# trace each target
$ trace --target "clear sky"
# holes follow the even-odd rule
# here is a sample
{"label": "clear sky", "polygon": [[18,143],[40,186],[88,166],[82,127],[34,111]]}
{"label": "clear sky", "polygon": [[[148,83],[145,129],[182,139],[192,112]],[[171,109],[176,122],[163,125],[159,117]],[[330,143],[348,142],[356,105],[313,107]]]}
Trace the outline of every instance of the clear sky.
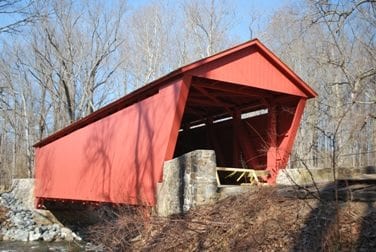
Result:
{"label": "clear sky", "polygon": [[[257,20],[255,20],[254,29],[262,29],[266,25],[266,21],[267,17],[271,16],[275,11],[289,2],[288,0],[233,0],[233,2],[236,6],[237,14],[239,20],[236,20],[235,26],[233,32],[234,36],[239,36],[242,41],[250,39],[250,32],[249,27],[253,16],[257,18]],[[253,34],[254,36],[258,34]]]}

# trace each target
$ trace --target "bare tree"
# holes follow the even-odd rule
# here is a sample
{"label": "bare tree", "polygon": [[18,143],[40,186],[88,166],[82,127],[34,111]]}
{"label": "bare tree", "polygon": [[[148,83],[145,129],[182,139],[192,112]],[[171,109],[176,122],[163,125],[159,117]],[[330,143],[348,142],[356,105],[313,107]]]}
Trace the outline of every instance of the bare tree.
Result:
{"label": "bare tree", "polygon": [[295,69],[306,81],[315,87],[319,94],[318,98],[310,104],[301,130],[303,134],[299,135],[295,151],[310,153],[310,164],[317,166],[347,166],[372,164],[375,160],[369,156],[361,154],[371,152],[376,149],[374,126],[375,122],[372,118],[375,108],[374,104],[375,58],[375,46],[372,39],[375,35],[375,17],[373,13],[374,1],[338,1],[334,3],[322,1],[309,1],[299,3],[293,7],[289,6],[277,13],[273,18],[268,29],[269,37],[269,44],[281,55],[282,59]]}
{"label": "bare tree", "polygon": [[111,10],[103,11],[100,5],[91,3],[79,12],[72,1],[53,1],[54,18],[44,19],[34,31],[32,48],[35,55],[36,64],[30,64],[30,72],[38,83],[48,90],[49,96],[53,102],[52,106],[54,111],[54,129],[57,129],[88,114],[104,103],[109,101],[107,98],[109,94],[108,90],[111,79],[124,61],[117,56],[120,45],[124,42],[120,29],[125,11],[125,4],[113,6]]}
{"label": "bare tree", "polygon": [[233,21],[235,16],[235,11],[230,2],[214,0],[203,1],[191,0],[183,2],[184,20],[184,39],[189,41],[183,45],[189,56],[191,56],[186,58],[189,60],[206,57],[224,49],[234,42],[230,40],[229,31],[234,25]]}
{"label": "bare tree", "polygon": [[153,2],[133,12],[128,22],[129,39],[126,52],[128,53],[129,61],[129,68],[130,80],[133,84],[133,88],[136,88],[146,84],[171,70],[170,60],[171,50],[171,43],[174,36],[174,12],[169,11],[169,6],[162,5],[162,3],[157,2]]}
{"label": "bare tree", "polygon": [[[9,145],[13,145],[13,152],[9,155],[13,157],[11,163],[8,162],[3,164],[12,167],[12,172],[18,176],[32,176],[32,170],[33,160],[31,147],[33,140],[33,131],[34,113],[33,109],[34,105],[34,101],[33,91],[19,60],[19,56],[17,51],[13,51],[12,54],[6,54],[2,55],[0,62],[2,70],[0,80],[5,85],[3,98],[1,101],[2,118],[4,122],[4,127],[1,132],[9,137],[7,139]],[[23,173],[22,162],[25,162],[27,174]],[[17,50],[17,47],[13,47],[12,50]],[[21,161],[20,165],[16,164]]]}
{"label": "bare tree", "polygon": [[28,39],[22,42],[4,43],[2,49],[0,57],[0,117],[2,124],[0,135],[1,142],[0,153],[2,153],[0,170],[21,177],[33,175],[33,153],[32,144],[54,131],[81,117],[86,115],[107,102],[116,98],[111,92],[121,86],[111,82],[119,79],[118,70],[123,67],[124,60],[120,56],[119,49],[124,40],[124,33],[120,30],[126,8],[123,2],[103,8],[100,2],[92,2],[81,9],[72,1],[49,1],[42,5],[38,5],[38,12],[44,13],[52,11],[50,15],[40,16],[30,28],[28,32],[23,31],[23,37]]}
{"label": "bare tree", "polygon": [[129,79],[134,85],[134,87],[139,87],[176,68],[201,58],[206,57],[230,46],[233,41],[230,38],[229,32],[233,25],[234,9],[228,2],[214,0],[206,1],[186,0],[177,5],[172,6],[163,1],[154,1],[134,11],[131,15],[128,21],[129,40],[125,51],[129,60]]}

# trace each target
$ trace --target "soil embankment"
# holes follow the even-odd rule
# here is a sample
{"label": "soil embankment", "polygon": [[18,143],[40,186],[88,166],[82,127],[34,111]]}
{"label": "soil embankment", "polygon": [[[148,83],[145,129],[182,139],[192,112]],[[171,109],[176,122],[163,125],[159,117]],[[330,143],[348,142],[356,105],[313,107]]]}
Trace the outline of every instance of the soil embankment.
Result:
{"label": "soil embankment", "polygon": [[299,198],[276,187],[260,187],[238,195],[228,197],[214,204],[199,207],[182,216],[173,216],[169,218],[147,217],[143,211],[132,211],[123,214],[111,222],[103,223],[93,227],[93,239],[105,245],[109,250],[176,251],[340,251],[376,251],[376,202],[369,201],[365,202],[341,201],[337,203],[326,196],[325,199],[310,197]]}
{"label": "soil embankment", "polygon": [[[376,207],[375,198],[376,186],[374,180],[352,183],[342,183],[338,189],[339,201],[334,201],[334,184],[328,184],[318,188],[312,187],[299,188],[291,186],[280,187],[260,186],[248,187],[249,189],[221,200],[215,203],[198,207],[184,214],[167,217],[152,216],[150,208],[115,206],[87,207],[97,218],[88,226],[82,225],[82,230],[88,240],[98,245],[90,247],[106,251],[122,251],[126,250],[149,251],[304,251],[376,251]],[[49,218],[47,212],[32,210],[19,203],[14,191],[0,195],[0,220],[2,239],[31,241],[35,236],[40,240],[60,241],[67,238],[63,234],[65,228],[73,237],[74,233],[62,225],[77,224],[76,218],[71,219],[68,213],[61,210],[59,220]],[[89,210],[81,211],[83,215],[79,219],[83,221]]]}

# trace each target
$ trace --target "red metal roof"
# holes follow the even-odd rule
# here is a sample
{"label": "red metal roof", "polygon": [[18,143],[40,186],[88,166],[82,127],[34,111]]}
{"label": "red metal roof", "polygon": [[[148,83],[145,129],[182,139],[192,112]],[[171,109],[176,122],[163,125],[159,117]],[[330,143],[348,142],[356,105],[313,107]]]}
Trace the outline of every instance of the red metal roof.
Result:
{"label": "red metal roof", "polygon": [[136,90],[113,102],[62,129],[45,138],[33,146],[36,147],[41,147],[85,126],[120,110],[146,98],[155,93],[157,93],[160,87],[175,79],[180,78],[183,74],[187,74],[191,71],[209,63],[225,57],[247,48],[254,47],[265,57],[279,70],[289,78],[309,99],[317,96],[317,93],[311,88],[286,65],[257,39],[253,39],[229,49],[187,65],[183,67],[179,68],[160,78]]}

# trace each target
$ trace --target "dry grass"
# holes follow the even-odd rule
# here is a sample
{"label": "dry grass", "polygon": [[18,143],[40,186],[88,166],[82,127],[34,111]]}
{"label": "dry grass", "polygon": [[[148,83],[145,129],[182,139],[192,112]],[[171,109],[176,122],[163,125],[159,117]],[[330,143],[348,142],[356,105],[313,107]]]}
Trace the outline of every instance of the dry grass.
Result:
{"label": "dry grass", "polygon": [[[150,217],[149,211],[144,208],[127,208],[117,212],[114,220],[105,222],[92,228],[91,236],[95,241],[104,244],[107,250],[118,251],[130,250],[147,251],[278,251],[333,251],[337,250],[348,251],[361,249],[375,251],[376,245],[375,229],[376,211],[373,204],[354,202],[341,203],[338,213],[334,202],[319,201],[314,199],[287,199],[278,194],[277,189],[273,188],[261,188],[256,192],[227,198],[217,204],[201,207],[182,216],[173,216],[169,218]],[[337,214],[339,215],[340,229],[337,234],[335,220]]]}
{"label": "dry grass", "polygon": [[103,221],[99,224],[90,227],[88,231],[89,239],[98,244],[98,243],[102,244],[106,247],[106,251],[124,251],[131,248],[134,241],[141,237],[145,231],[148,223],[150,222],[150,209],[144,207],[122,206],[117,207],[107,207],[98,213]]}

